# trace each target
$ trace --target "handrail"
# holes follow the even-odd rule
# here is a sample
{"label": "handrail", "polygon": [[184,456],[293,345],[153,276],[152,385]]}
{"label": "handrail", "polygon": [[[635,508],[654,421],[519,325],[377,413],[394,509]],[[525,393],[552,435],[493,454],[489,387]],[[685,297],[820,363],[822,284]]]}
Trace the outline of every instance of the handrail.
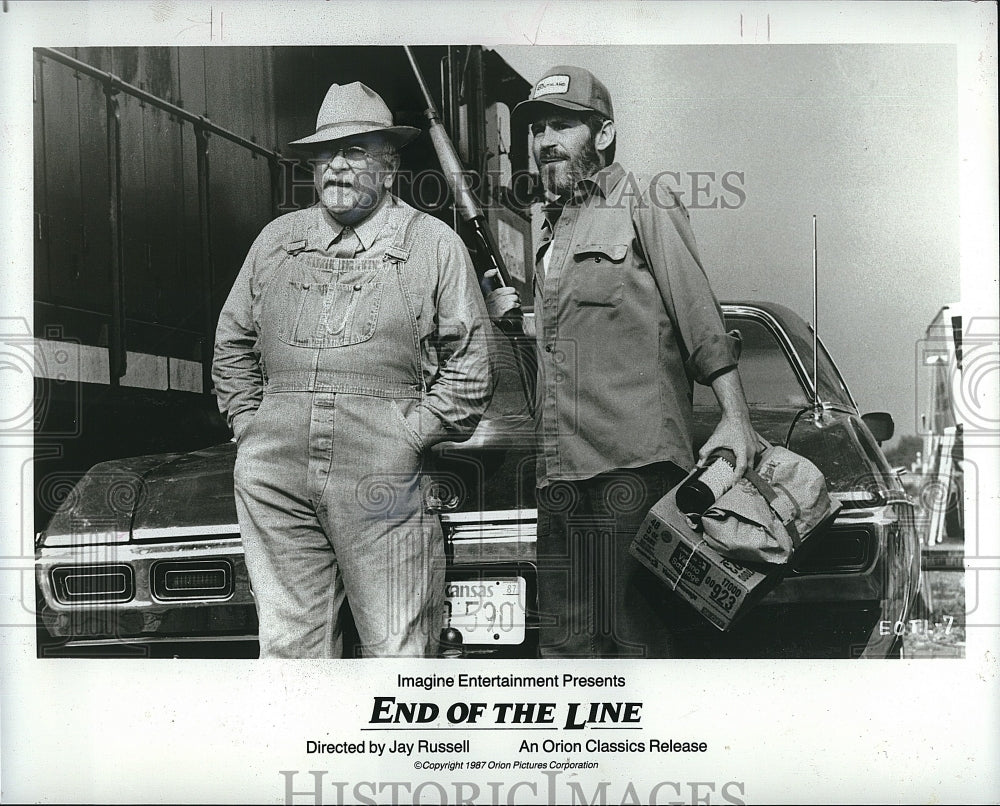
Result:
{"label": "handrail", "polygon": [[285,159],[279,151],[266,148],[213,122],[205,116],[196,114],[124,81],[115,74],[101,70],[91,65],[53,49],[45,47],[35,48],[36,57],[43,57],[51,59],[102,82],[116,90],[123,92],[206,130],[264,157],[279,160]]}
{"label": "handrail", "polygon": [[205,331],[201,335],[202,393],[210,395],[212,387],[211,374],[214,315],[212,308],[215,281],[212,257],[211,223],[211,200],[209,180],[209,135],[215,135],[267,160],[270,174],[272,212],[277,213],[279,207],[281,174],[279,166],[295,162],[279,152],[262,146],[211,121],[208,117],[194,113],[124,81],[120,77],[50,48],[35,48],[35,58],[41,64],[48,59],[96,80],[102,84],[106,102],[109,173],[109,217],[111,224],[111,267],[112,284],[111,317],[109,324],[109,364],[110,384],[116,387],[127,370],[125,291],[125,270],[123,249],[120,127],[119,93],[126,94],[192,125],[195,133],[199,220],[199,239],[202,263],[202,326]]}

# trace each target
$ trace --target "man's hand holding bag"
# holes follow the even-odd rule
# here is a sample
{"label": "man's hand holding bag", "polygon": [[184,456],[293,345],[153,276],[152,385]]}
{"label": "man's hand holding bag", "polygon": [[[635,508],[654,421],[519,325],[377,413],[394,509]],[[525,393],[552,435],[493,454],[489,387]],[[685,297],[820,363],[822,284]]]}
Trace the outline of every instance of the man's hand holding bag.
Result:
{"label": "man's hand holding bag", "polygon": [[702,513],[687,515],[697,530],[702,533],[706,544],[723,556],[740,562],[776,565],[787,564],[804,539],[830,525],[842,505],[830,498],[824,476],[811,461],[783,447],[771,445],[762,439],[762,450],[753,469],[749,471]]}

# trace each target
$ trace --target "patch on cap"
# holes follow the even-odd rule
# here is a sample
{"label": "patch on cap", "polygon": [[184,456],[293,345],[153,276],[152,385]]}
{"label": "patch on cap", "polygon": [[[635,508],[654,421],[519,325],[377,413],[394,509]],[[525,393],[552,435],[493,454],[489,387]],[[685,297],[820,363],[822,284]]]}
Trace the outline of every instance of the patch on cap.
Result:
{"label": "patch on cap", "polygon": [[568,92],[570,83],[570,75],[554,75],[548,76],[539,81],[535,86],[532,98],[536,99],[543,96],[554,94],[564,94]]}

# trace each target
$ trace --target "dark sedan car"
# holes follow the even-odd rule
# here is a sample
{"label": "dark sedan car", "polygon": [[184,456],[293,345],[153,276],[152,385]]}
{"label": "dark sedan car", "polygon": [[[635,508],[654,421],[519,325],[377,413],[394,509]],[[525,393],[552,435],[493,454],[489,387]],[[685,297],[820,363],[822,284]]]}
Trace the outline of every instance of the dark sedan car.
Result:
{"label": "dark sedan car", "polygon": [[[228,443],[189,453],[146,456],[97,464],[77,485],[36,541],[40,655],[252,656],[256,653],[254,597],[243,561],[233,495],[234,444]],[[892,626],[905,621],[919,589],[920,557],[912,506],[879,446],[892,432],[887,415],[862,415],[836,367],[822,346],[815,362],[811,330],[795,313],[773,303],[724,304],[727,323],[742,334],[741,372],[755,428],[767,439],[808,457],[819,467],[842,507],[833,526],[804,545],[781,582],[735,627],[706,644],[706,655],[729,657],[888,657],[900,652]],[[446,612],[442,614],[446,656],[532,657],[536,654],[534,465],[529,410],[516,371],[504,372],[489,411],[470,441],[435,447],[432,475],[426,487],[427,506],[439,512],[445,525],[448,563]],[[695,387],[697,441],[706,439],[719,417],[711,390]]]}

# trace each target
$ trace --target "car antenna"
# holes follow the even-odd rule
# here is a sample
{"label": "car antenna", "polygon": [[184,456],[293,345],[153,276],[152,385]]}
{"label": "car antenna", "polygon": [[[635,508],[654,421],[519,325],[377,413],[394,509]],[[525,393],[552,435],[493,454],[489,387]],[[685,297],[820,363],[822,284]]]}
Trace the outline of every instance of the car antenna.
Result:
{"label": "car antenna", "polygon": [[814,427],[823,428],[823,405],[820,398],[818,387],[818,259],[817,217],[814,213],[812,217],[813,257],[813,276],[812,291],[813,301],[812,324],[813,345],[812,390],[812,401],[798,410],[792,420],[787,432],[784,444],[786,448],[790,445],[794,429],[799,419],[812,409]]}
{"label": "car antenna", "polygon": [[813,383],[813,415],[815,424],[819,426],[822,415],[822,407],[818,390],[818,251],[817,228],[817,217],[814,213],[812,217],[813,259]]}

